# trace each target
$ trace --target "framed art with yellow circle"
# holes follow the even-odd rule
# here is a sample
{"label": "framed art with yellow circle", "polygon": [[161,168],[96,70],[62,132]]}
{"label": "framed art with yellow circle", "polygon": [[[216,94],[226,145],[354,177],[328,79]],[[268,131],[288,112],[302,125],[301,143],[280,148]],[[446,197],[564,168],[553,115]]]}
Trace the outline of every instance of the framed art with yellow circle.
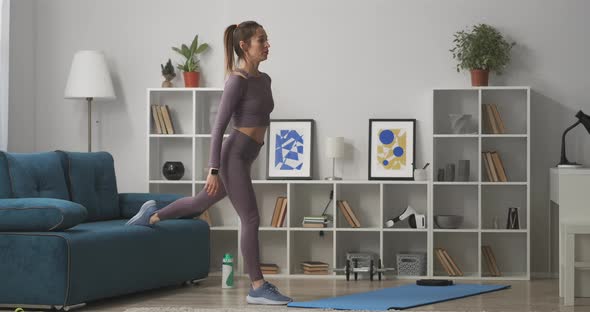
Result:
{"label": "framed art with yellow circle", "polygon": [[416,119],[369,119],[369,169],[368,176],[369,180],[414,180]]}

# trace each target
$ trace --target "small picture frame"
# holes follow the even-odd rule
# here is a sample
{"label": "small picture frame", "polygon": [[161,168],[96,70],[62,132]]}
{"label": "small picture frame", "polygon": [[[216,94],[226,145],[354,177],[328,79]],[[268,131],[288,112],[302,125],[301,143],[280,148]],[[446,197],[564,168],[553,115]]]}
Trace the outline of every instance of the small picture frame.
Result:
{"label": "small picture frame", "polygon": [[312,119],[271,119],[267,134],[267,166],[266,179],[272,180],[293,179],[312,179],[313,159],[312,160],[315,132],[315,121]]}
{"label": "small picture frame", "polygon": [[416,119],[369,119],[369,135],[368,180],[414,180],[415,155]]}

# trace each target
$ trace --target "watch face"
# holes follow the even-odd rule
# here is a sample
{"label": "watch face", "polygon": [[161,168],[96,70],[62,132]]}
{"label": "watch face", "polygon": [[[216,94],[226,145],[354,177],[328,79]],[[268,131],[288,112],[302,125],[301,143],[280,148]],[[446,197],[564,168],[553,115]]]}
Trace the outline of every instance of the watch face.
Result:
{"label": "watch face", "polygon": [[211,169],[211,174],[215,175],[218,174],[218,169]]}

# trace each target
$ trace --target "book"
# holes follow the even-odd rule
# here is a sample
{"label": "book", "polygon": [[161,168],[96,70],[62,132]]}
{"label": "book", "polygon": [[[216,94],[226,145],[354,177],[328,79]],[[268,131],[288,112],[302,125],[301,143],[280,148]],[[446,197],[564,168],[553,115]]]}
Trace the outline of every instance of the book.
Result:
{"label": "book", "polygon": [[488,122],[490,129],[491,127],[491,132],[489,132],[493,134],[497,134],[499,133],[499,129],[497,123],[496,125],[496,121],[493,110],[490,104],[484,104],[485,112],[486,110],[486,115]]}
{"label": "book", "polygon": [[278,227],[278,223],[280,214],[280,211],[282,207],[282,203],[284,199],[284,197],[280,196],[276,198],[275,206],[271,222],[271,226],[274,227]]}
{"label": "book", "polygon": [[314,268],[328,268],[329,264],[324,262],[318,261],[304,261],[300,263],[303,267]]}
{"label": "book", "polygon": [[348,213],[341,200],[337,200],[337,205],[341,213],[344,217],[351,228],[355,228],[356,227],[354,222]]}
{"label": "book", "polygon": [[498,109],[496,104],[490,104],[494,117],[496,123],[498,127],[498,133],[503,134],[505,133],[505,129],[504,124],[499,113]]}
{"label": "book", "polygon": [[503,182],[507,182],[507,178],[504,167],[499,155],[496,151],[492,151],[491,154],[494,165],[496,169],[499,181]]}
{"label": "book", "polygon": [[490,182],[493,182],[493,179],[491,171],[492,170],[491,166],[488,161],[486,154],[486,152],[482,152],[482,157],[483,161],[486,171],[487,180]]}
{"label": "book", "polygon": [[164,119],[161,108],[159,107],[162,106],[157,104],[155,106],[158,117],[159,123],[160,123],[160,127],[162,130],[162,134],[169,134],[165,125]]}
{"label": "book", "polygon": [[156,106],[157,105],[151,105],[151,113],[156,134],[162,134],[162,130],[161,128]]}
{"label": "book", "polygon": [[488,270],[492,276],[501,276],[501,273],[498,268],[497,265],[494,254],[493,253],[490,246],[486,245],[482,246],[482,255],[483,253],[486,259],[486,264],[488,268]]}
{"label": "book", "polygon": [[435,248],[435,252],[438,259],[443,268],[449,276],[455,276],[455,273],[448,262],[447,261],[443,254],[441,249],[439,248]]}
{"label": "book", "polygon": [[282,203],[278,220],[277,227],[283,227],[287,211],[287,205],[288,201],[286,197],[283,197]]}
{"label": "book", "polygon": [[350,216],[353,222],[357,228],[360,227],[360,222],[357,217],[354,213],[349,204],[346,200],[342,200],[342,202],[347,212]]}
{"label": "book", "polygon": [[452,258],[450,256],[444,248],[441,248],[442,250],[443,255],[445,256],[447,260],[450,264],[454,271],[456,275],[461,276],[463,276],[463,273]]}
{"label": "book", "polygon": [[302,226],[305,228],[324,228],[328,226],[324,223],[302,223]]}
{"label": "book", "polygon": [[497,173],[497,170],[495,166],[494,162],[492,158],[491,152],[485,152],[488,164],[490,165],[492,177],[492,182],[498,182],[499,180]]}
{"label": "book", "polygon": [[199,220],[200,219],[207,222],[210,225],[208,226],[212,226],[212,223],[209,212],[210,211],[206,210],[199,216]]}
{"label": "book", "polygon": [[170,116],[167,105],[160,105],[160,109],[162,113],[163,118],[167,133],[169,134],[173,134],[175,133],[174,130]]}

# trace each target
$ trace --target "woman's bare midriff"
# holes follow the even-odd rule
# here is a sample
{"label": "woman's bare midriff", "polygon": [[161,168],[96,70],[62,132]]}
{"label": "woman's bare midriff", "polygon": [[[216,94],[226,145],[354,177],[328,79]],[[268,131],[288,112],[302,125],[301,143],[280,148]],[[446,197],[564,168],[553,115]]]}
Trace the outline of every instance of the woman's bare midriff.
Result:
{"label": "woman's bare midriff", "polygon": [[267,127],[238,127],[237,130],[249,136],[254,139],[254,140],[260,144],[264,143],[264,139]]}

